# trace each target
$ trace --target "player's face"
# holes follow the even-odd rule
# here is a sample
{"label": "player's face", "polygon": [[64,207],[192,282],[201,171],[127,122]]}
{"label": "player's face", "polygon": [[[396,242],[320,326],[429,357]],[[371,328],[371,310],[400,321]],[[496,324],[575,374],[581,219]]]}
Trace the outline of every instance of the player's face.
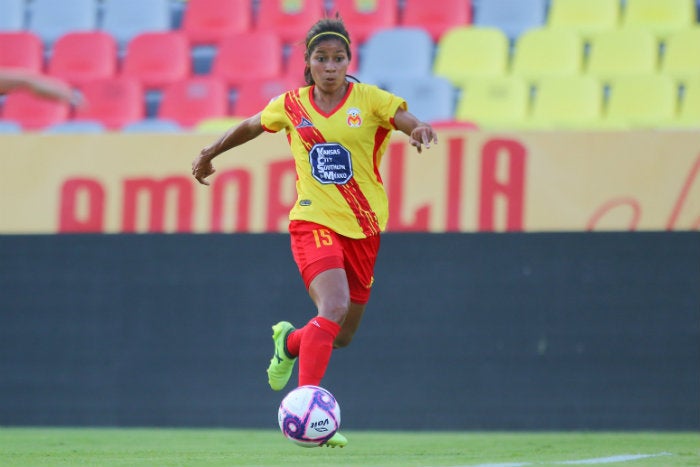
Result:
{"label": "player's face", "polygon": [[309,58],[309,68],[314,81],[321,90],[325,92],[332,92],[339,89],[345,85],[346,73],[349,62],[346,46],[342,39],[337,39],[331,38],[319,42],[312,51]]}

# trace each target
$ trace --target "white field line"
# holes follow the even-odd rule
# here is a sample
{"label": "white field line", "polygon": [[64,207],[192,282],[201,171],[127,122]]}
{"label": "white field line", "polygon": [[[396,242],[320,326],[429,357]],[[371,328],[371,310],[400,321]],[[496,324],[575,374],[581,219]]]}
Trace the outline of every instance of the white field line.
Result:
{"label": "white field line", "polygon": [[635,460],[654,457],[669,456],[673,454],[662,452],[664,453],[650,454],[626,455],[622,455],[599,458],[571,461],[558,462],[557,464],[568,465],[582,465],[605,464]]}
{"label": "white field line", "polygon": [[522,467],[542,465],[549,465],[553,464],[558,465],[592,465],[609,464],[656,457],[667,456],[673,455],[671,453],[663,452],[662,453],[650,454],[628,454],[605,457],[586,459],[549,462],[545,463],[520,462],[514,463],[495,463],[471,465],[452,466],[455,467]]}

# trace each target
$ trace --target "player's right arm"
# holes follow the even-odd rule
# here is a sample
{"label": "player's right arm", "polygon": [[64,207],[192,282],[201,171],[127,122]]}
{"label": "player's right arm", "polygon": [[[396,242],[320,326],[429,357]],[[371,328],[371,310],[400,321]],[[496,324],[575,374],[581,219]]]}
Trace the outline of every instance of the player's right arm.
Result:
{"label": "player's right arm", "polygon": [[261,113],[258,113],[226,131],[218,140],[202,149],[199,155],[192,163],[192,173],[198,182],[205,185],[210,185],[206,178],[216,172],[211,161],[220,154],[228,150],[241,145],[255,138],[265,131],[261,122]]}

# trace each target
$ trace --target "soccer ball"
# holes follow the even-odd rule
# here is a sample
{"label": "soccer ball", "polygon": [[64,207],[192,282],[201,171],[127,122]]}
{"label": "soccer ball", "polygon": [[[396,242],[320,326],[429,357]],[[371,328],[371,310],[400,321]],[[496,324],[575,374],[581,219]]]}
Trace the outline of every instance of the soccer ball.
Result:
{"label": "soccer ball", "polygon": [[340,425],[340,407],[333,395],[325,389],[317,386],[306,385],[296,388],[287,394],[281,403],[278,412],[278,420],[280,428],[284,436],[295,444],[305,447],[314,447],[322,445],[335,434]]}

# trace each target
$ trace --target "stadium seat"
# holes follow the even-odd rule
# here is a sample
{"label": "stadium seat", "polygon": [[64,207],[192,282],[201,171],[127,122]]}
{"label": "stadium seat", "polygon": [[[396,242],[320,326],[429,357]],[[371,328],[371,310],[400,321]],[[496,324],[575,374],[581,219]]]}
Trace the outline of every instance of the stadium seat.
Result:
{"label": "stadium seat", "polygon": [[333,0],[333,4],[330,10],[332,18],[337,11],[342,18],[350,34],[352,42],[363,44],[371,34],[382,29],[392,28],[398,25],[398,5],[397,0]]}
{"label": "stadium seat", "polygon": [[380,85],[384,78],[392,78],[399,70],[403,77],[424,77],[432,74],[434,46],[431,36],[424,30],[420,28],[408,28],[400,27],[380,31],[370,36],[362,48],[362,55],[359,65],[359,74],[362,81]]}
{"label": "stadium seat", "polygon": [[218,51],[218,44],[226,37],[233,34],[237,34],[251,31],[253,22],[253,3],[249,0],[188,0],[183,12],[182,23],[180,30],[185,33],[191,43],[191,55],[193,70],[195,74],[205,75],[210,73],[214,59]]}
{"label": "stadium seat", "polygon": [[148,118],[142,120],[126,124],[121,131],[124,133],[177,133],[181,132],[185,129],[179,125],[176,121],[167,119],[155,118]]}
{"label": "stadium seat", "polygon": [[571,75],[580,73],[583,65],[584,51],[584,44],[578,33],[565,29],[535,28],[525,32],[517,39],[513,54],[512,73],[525,79],[534,84],[543,77]]}
{"label": "stadium seat", "polygon": [[500,76],[507,72],[509,57],[509,42],[507,37],[500,29],[474,26],[460,26],[451,29],[445,33],[437,44],[433,69],[435,75],[447,78],[456,86],[461,86],[467,78],[481,76]]}
{"label": "stadium seat", "polygon": [[243,121],[245,119],[238,117],[216,117],[212,118],[205,118],[195,125],[194,130],[200,133],[223,133],[232,127]]}
{"label": "stadium seat", "polygon": [[67,1],[45,0],[32,0],[29,4],[28,29],[42,38],[45,46],[45,54],[50,55],[54,42],[60,37],[68,33],[83,31],[93,31],[98,29],[98,0],[75,0]]}
{"label": "stadium seat", "polygon": [[673,77],[682,82],[695,77],[700,77],[700,26],[699,26],[678,31],[669,35],[666,40],[664,46],[664,51],[661,57],[661,72]]}
{"label": "stadium seat", "polygon": [[679,126],[685,127],[700,128],[700,75],[691,79],[687,79],[684,84],[679,106],[678,117],[676,123]]}
{"label": "stadium seat", "polygon": [[126,124],[143,119],[145,115],[144,92],[139,81],[131,77],[112,77],[88,82],[82,86],[81,90],[86,104],[76,108],[74,118],[79,119],[98,121],[109,130],[119,130]]}
{"label": "stadium seat", "polygon": [[618,77],[639,74],[651,73],[657,70],[658,54],[658,44],[654,36],[648,31],[641,29],[622,29],[607,31],[595,34],[591,37],[590,46],[585,72],[601,79],[607,82]]}
{"label": "stadium seat", "polygon": [[621,77],[613,82],[610,88],[604,120],[604,126],[612,128],[655,128],[669,126],[676,119],[677,101],[677,87],[671,77],[658,74],[640,75]]}
{"label": "stadium seat", "polygon": [[259,31],[274,32],[278,34],[284,44],[303,42],[310,26],[325,16],[325,0],[298,0],[294,1],[276,0],[258,0],[258,7],[255,19],[255,28]]}
{"label": "stadium seat", "polygon": [[413,27],[425,29],[430,35],[434,42],[437,42],[446,31],[454,27],[468,25],[472,23],[471,0],[441,0],[438,7],[436,3],[424,0],[404,0],[400,16],[400,25],[404,27]]}
{"label": "stadium seat", "polygon": [[41,39],[35,34],[28,31],[0,31],[0,68],[20,68],[39,73],[43,70],[44,63],[43,46]]}
{"label": "stadium seat", "polygon": [[53,52],[47,66],[48,74],[65,80],[76,86],[80,86],[85,83],[97,79],[111,77],[116,74],[118,60],[116,40],[109,34],[102,31],[95,31],[91,32],[71,32],[60,37],[55,43]]}
{"label": "stadium seat", "polygon": [[224,38],[232,34],[250,31],[253,17],[251,0],[188,0],[183,14],[181,31],[185,33],[193,46],[217,44]]}
{"label": "stadium seat", "polygon": [[22,126],[17,122],[10,120],[4,120],[0,119],[0,134],[15,134],[22,133]]}
{"label": "stadium seat", "polygon": [[673,32],[690,27],[696,22],[694,0],[625,0],[621,18],[623,27],[640,27],[649,30],[655,34],[658,40],[662,40]]}
{"label": "stadium seat", "polygon": [[599,126],[602,117],[603,101],[603,87],[600,81],[592,76],[582,75],[572,75],[568,76],[552,76],[541,79],[538,83],[532,105],[532,110],[526,124],[527,128],[542,129],[579,129],[595,128]]}
{"label": "stadium seat", "polygon": [[0,0],[0,10],[2,13],[0,16],[0,31],[4,32],[15,31],[19,31],[24,29],[26,24],[25,19],[26,6],[25,0]]}
{"label": "stadium seat", "polygon": [[212,74],[223,79],[228,87],[235,87],[247,81],[277,78],[282,75],[283,65],[283,47],[278,35],[270,31],[257,31],[255,32],[239,33],[227,37],[220,44],[219,49],[213,63]]}
{"label": "stadium seat", "polygon": [[174,121],[183,128],[190,128],[206,118],[227,116],[228,112],[228,91],[224,81],[213,76],[195,76],[172,84],[165,89],[161,103],[158,109],[157,118]]}
{"label": "stadium seat", "polygon": [[128,44],[122,63],[121,75],[137,78],[146,89],[161,89],[167,85],[191,76],[192,71],[189,44],[185,35],[177,31],[162,31],[160,32],[148,32],[137,35]]}
{"label": "stadium seat", "polygon": [[[292,45],[286,46],[285,59],[284,57],[282,75],[291,81],[293,81],[299,86],[305,85],[304,73],[305,67],[305,46],[302,44]],[[357,59],[354,52],[350,63],[355,66]]]}
{"label": "stadium seat", "polygon": [[534,28],[544,26],[546,22],[547,0],[488,0],[479,2],[474,11],[474,25],[485,27],[495,27],[501,29],[509,38],[513,42],[525,31]]}
{"label": "stadium seat", "polygon": [[424,122],[445,121],[453,118],[456,101],[456,90],[448,79],[434,76],[426,76],[415,78],[406,78],[398,77],[386,82],[386,88],[391,92],[403,98],[407,101],[410,111]]}
{"label": "stadium seat", "polygon": [[613,1],[607,0],[550,0],[551,2],[547,19],[547,27],[566,29],[578,33],[586,40],[593,34],[598,32],[617,28],[619,24],[620,12],[620,4],[617,0]]}
{"label": "stadium seat", "polygon": [[44,133],[59,134],[86,133],[102,133],[106,131],[105,127],[100,121],[92,120],[74,119],[61,122],[50,125],[43,129]]}
{"label": "stadium seat", "polygon": [[231,114],[234,116],[248,117],[259,112],[268,104],[270,100],[289,90],[297,87],[297,83],[283,78],[278,79],[258,80],[248,81],[239,85],[236,89],[236,97]]}
{"label": "stadium seat", "polygon": [[513,76],[503,76],[501,77],[484,77],[471,79],[463,86],[461,96],[458,101],[455,116],[457,120],[472,122],[484,129],[520,128],[524,124],[528,109],[530,92],[526,81],[521,78]]}
{"label": "stadium seat", "polygon": [[33,95],[28,91],[21,90],[10,93],[5,97],[5,101],[2,107],[2,119],[11,120],[19,123],[24,131],[34,131],[41,130],[51,125],[68,120],[70,111],[69,105],[63,102],[51,100]]}
{"label": "stadium seat", "polygon": [[102,11],[100,28],[114,37],[117,41],[120,51],[123,52],[130,40],[141,33],[148,32],[167,31],[171,29],[171,17],[170,0],[102,0]]}

